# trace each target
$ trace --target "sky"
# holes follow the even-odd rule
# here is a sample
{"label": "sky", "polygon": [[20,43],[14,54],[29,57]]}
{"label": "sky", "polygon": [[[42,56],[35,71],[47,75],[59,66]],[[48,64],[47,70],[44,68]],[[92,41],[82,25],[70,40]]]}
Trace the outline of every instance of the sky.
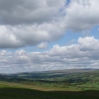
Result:
{"label": "sky", "polygon": [[51,70],[66,69],[89,69],[87,68],[95,69],[99,69],[99,15],[99,0],[0,0],[0,73],[15,73],[22,72],[43,71]]}

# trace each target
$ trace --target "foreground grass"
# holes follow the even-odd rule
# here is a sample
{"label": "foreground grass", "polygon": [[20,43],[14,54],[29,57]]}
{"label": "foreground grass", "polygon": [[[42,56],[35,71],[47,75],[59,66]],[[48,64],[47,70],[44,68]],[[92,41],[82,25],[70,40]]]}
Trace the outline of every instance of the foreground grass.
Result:
{"label": "foreground grass", "polygon": [[55,88],[57,89],[44,88],[42,87],[40,88],[36,86],[34,86],[34,90],[32,84],[31,86],[18,84],[12,83],[1,82],[0,85],[0,99],[99,99],[99,91],[92,90],[80,91],[74,90],[76,91],[72,91],[64,89],[63,90],[61,89]]}

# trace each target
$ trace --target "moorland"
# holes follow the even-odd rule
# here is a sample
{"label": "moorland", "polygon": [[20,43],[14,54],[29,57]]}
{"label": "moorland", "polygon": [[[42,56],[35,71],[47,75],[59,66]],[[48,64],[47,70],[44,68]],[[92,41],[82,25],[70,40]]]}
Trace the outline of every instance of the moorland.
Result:
{"label": "moorland", "polygon": [[70,70],[59,70],[49,71],[35,72],[25,73],[7,74],[0,74],[0,99],[99,99],[99,70],[85,69],[79,70],[74,69]]}

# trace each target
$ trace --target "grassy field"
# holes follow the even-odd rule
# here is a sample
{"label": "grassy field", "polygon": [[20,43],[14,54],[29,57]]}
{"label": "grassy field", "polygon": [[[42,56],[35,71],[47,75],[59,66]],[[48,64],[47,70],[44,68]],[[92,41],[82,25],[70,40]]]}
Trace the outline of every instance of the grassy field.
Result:
{"label": "grassy field", "polygon": [[99,99],[99,91],[97,90],[98,91],[94,90],[81,90],[83,91],[76,90],[72,88],[72,90],[75,90],[73,91],[72,91],[68,89],[67,90],[63,88],[64,89],[55,88],[51,89],[53,88],[40,87],[29,85],[25,85],[13,83],[4,82],[0,82],[0,99]]}
{"label": "grassy field", "polygon": [[10,75],[0,75],[0,99],[99,99],[99,70],[95,71],[89,72],[65,73],[61,74],[57,73],[29,73]]}

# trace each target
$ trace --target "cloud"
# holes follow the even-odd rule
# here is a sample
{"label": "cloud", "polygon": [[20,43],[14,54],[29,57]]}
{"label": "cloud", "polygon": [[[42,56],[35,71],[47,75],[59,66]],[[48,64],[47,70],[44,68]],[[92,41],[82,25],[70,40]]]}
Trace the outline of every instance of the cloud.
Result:
{"label": "cloud", "polygon": [[[99,5],[99,0],[41,0],[29,0],[0,0],[0,49],[13,48],[19,48],[28,46],[32,46],[36,45],[39,49],[45,48],[47,47],[49,42],[52,42],[57,40],[61,38],[67,30],[71,30],[76,32],[80,32],[88,30],[88,31],[92,28],[97,25],[99,25],[99,8],[98,3]],[[24,50],[18,50],[14,53],[9,51],[3,50],[0,53],[0,72],[13,72],[15,71],[12,70],[16,70],[15,72],[40,70],[49,70],[53,69],[70,68],[98,68],[99,64],[99,55],[96,53],[99,53],[99,40],[89,36],[89,32],[83,32],[83,33],[86,37],[83,38],[81,37],[77,40],[77,44],[72,44],[76,40],[70,41],[70,45],[66,46],[54,45],[49,51],[37,52],[27,52]]]}
{"label": "cloud", "polygon": [[36,23],[38,24],[51,21],[55,18],[54,17],[58,15],[59,14],[59,10],[60,10],[63,5],[64,7],[65,1],[65,0],[58,1],[56,0],[43,0],[45,1],[37,0],[19,0],[15,1],[11,0],[0,0],[0,24],[7,25],[13,25],[28,24],[32,24]]}
{"label": "cloud", "polygon": [[59,21],[59,17],[61,17],[61,13],[60,11],[64,6],[66,1],[64,0],[59,1],[55,0],[45,0],[41,2],[40,0],[19,0],[15,1],[11,0],[8,1],[4,0],[0,0],[0,48],[16,48],[28,46],[33,46],[38,44],[42,42],[51,42],[57,40],[62,36],[65,31],[63,30]]}
{"label": "cloud", "polygon": [[58,23],[57,23],[51,22],[53,23],[45,23],[38,25],[34,24],[36,25],[25,25],[19,26],[21,25],[15,26],[7,26],[9,25],[5,26],[0,26],[0,31],[1,29],[0,36],[0,48],[17,48],[27,46],[32,46],[42,42],[49,42],[57,40],[62,36],[64,32],[63,31],[65,30],[61,30],[63,29],[59,27]]}
{"label": "cloud", "polygon": [[80,37],[78,40],[78,41],[80,45],[80,50],[91,51],[98,49],[99,49],[99,43],[98,45],[99,41],[99,40],[95,39],[94,37],[90,37],[82,38]]}
{"label": "cloud", "polygon": [[[0,73],[1,71],[4,72],[22,72],[27,71],[44,70],[61,69],[79,68],[99,68],[99,55],[96,53],[99,53],[99,40],[94,38],[95,37],[88,37],[82,38],[80,37],[77,44],[74,44],[66,46],[54,45],[49,51],[37,52],[27,52],[24,50],[18,50],[14,53],[12,52],[8,52],[4,50],[0,52]],[[92,46],[95,45],[94,47]],[[91,49],[88,49],[89,48]],[[13,71],[14,70],[16,71]]]}
{"label": "cloud", "polygon": [[48,43],[44,42],[40,43],[37,47],[40,49],[43,49],[48,47]]}
{"label": "cloud", "polygon": [[85,30],[89,29],[88,30],[96,25],[99,25],[99,10],[98,10],[99,8],[98,3],[99,5],[99,0],[71,0],[71,1],[64,11],[64,13],[65,15],[63,20],[64,26],[66,29],[70,29],[74,31],[81,31]]}
{"label": "cloud", "polygon": [[87,28],[87,30],[99,24],[99,10],[98,5],[99,1],[97,0],[70,0],[72,1],[64,0],[45,0],[41,2],[41,0],[19,0],[15,1],[11,0],[5,1],[7,0],[0,0],[0,48],[19,48],[27,46],[32,46],[40,44],[42,42],[52,42],[56,40],[60,39],[67,30],[80,31],[85,31]]}

